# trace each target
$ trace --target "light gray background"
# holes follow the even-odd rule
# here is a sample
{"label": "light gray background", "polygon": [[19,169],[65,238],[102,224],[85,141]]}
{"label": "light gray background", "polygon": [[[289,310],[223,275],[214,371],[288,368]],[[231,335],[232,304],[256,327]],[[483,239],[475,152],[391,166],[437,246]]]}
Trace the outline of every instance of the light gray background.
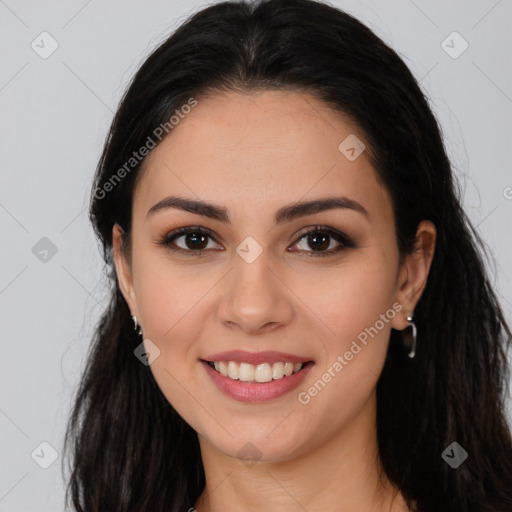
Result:
{"label": "light gray background", "polygon": [[[94,324],[106,303],[100,254],[86,215],[92,177],[109,124],[127,82],[150,51],[190,14],[207,3],[200,1],[153,0],[148,2],[83,0],[34,2],[17,0],[0,0],[0,110],[0,153],[1,157],[0,218],[2,249],[0,255],[0,301],[2,340],[0,407],[0,512],[63,510],[64,486],[61,474],[61,450],[65,425]],[[331,1],[356,16],[399,52],[423,86],[442,125],[446,145],[465,194],[465,208],[497,259],[491,272],[509,322],[512,318],[512,256],[510,231],[512,212],[512,178],[510,163],[512,97],[511,48],[512,1],[508,0],[450,1]],[[45,440],[57,450],[59,458],[45,471],[31,459],[31,453]],[[467,50],[454,60],[441,46],[444,40],[455,30],[470,44]],[[39,35],[46,30],[58,43],[58,49],[45,60],[32,49],[31,43],[42,45]],[[31,249],[45,236],[58,248],[55,255],[42,262]],[[41,462],[50,455],[48,448],[35,450]],[[460,49],[460,41],[444,43]]]}

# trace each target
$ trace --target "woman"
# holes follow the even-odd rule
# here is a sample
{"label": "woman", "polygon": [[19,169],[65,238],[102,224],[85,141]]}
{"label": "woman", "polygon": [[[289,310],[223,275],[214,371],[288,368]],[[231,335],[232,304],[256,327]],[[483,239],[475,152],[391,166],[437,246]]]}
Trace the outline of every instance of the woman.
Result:
{"label": "woman", "polygon": [[137,72],[116,113],[94,180],[90,217],[101,244],[112,288],[111,304],[100,320],[65,439],[73,458],[68,490],[75,511],[147,511],[316,510],[452,512],[456,511],[503,512],[512,510],[512,441],[504,412],[507,378],[506,351],[512,336],[486,274],[480,239],[462,209],[438,125],[419,86],[402,60],[364,25],[346,13],[312,0],[274,0],[259,2],[223,2],[199,11],[153,52]]}

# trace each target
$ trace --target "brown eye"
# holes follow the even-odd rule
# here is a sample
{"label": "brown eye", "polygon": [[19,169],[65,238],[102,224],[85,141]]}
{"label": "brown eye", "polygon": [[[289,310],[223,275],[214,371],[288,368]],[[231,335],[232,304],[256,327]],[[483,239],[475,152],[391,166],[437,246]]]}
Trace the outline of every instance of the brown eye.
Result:
{"label": "brown eye", "polygon": [[193,250],[201,249],[205,249],[208,244],[208,235],[205,235],[199,232],[190,232],[186,234],[175,238],[175,240],[184,237],[184,242],[187,248]]}
{"label": "brown eye", "polygon": [[[209,239],[214,240],[209,231],[199,227],[189,227],[185,228],[181,228],[166,235],[159,243],[160,244],[174,251],[195,255],[206,252],[207,246],[208,248]],[[179,243],[175,242],[180,239]]]}
{"label": "brown eye", "polygon": [[[355,248],[356,246],[350,238],[342,233],[326,227],[317,227],[302,234],[299,239],[295,244],[295,247],[302,243],[304,247],[298,250],[306,253],[310,256],[326,256],[335,254],[347,248]],[[313,250],[307,250],[308,247]]]}

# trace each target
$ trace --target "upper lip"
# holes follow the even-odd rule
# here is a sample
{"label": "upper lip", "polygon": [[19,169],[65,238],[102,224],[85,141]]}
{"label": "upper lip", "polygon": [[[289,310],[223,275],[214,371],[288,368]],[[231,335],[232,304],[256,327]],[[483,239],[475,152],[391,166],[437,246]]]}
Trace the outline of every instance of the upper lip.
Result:
{"label": "upper lip", "polygon": [[266,363],[286,362],[297,363],[305,363],[312,360],[311,358],[303,357],[276,351],[268,351],[252,352],[241,350],[232,350],[230,351],[225,351],[207,356],[202,360],[214,362],[227,361],[243,362],[255,365]]}

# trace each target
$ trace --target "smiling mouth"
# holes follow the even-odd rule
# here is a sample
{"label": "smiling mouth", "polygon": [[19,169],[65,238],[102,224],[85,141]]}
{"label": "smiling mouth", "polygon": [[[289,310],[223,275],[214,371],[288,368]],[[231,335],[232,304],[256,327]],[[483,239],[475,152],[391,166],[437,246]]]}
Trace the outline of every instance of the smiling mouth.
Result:
{"label": "smiling mouth", "polygon": [[274,380],[279,380],[295,374],[301,371],[307,366],[314,363],[311,360],[304,363],[279,362],[271,363],[264,363],[256,365],[243,362],[231,361],[203,361],[223,376],[233,380],[238,380],[242,382],[252,382],[261,383],[270,382]]}

